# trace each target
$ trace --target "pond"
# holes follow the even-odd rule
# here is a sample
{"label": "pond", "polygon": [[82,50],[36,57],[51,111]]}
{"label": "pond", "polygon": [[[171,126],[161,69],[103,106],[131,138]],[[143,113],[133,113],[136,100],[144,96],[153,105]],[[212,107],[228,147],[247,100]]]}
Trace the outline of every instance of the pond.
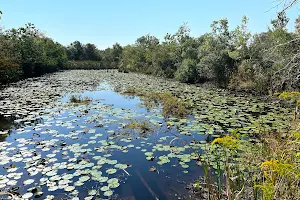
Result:
{"label": "pond", "polygon": [[[143,75],[119,73],[115,71],[87,71],[80,70],[61,72],[39,78],[26,80],[10,86],[1,92],[2,97],[0,103],[1,118],[0,153],[0,193],[4,199],[18,196],[22,199],[171,199],[188,199],[189,193],[186,186],[204,174],[199,159],[206,145],[215,138],[226,134],[232,129],[239,128],[241,132],[258,133],[260,129],[273,130],[278,129],[283,130],[288,129],[289,110],[282,107],[277,103],[269,102],[249,96],[239,96],[230,94],[225,91],[213,89],[206,89]],[[129,96],[121,93],[127,88],[138,88],[148,91],[169,91],[190,104],[190,114],[182,119],[174,116],[164,117],[161,110],[161,105],[149,108],[145,107],[144,100],[137,96]],[[70,99],[74,96],[85,97],[88,101],[81,103],[71,103]],[[253,124],[260,123],[259,128]]]}

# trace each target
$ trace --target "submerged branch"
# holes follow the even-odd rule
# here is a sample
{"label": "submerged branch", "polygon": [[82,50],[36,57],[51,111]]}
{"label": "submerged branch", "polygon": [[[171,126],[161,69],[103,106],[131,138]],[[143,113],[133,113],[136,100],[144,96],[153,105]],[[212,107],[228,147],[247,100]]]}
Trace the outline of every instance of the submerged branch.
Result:
{"label": "submerged branch", "polygon": [[140,179],[143,184],[155,199],[155,200],[159,200],[159,198],[157,196],[146,182],[141,175],[139,171],[136,170],[136,173]]}

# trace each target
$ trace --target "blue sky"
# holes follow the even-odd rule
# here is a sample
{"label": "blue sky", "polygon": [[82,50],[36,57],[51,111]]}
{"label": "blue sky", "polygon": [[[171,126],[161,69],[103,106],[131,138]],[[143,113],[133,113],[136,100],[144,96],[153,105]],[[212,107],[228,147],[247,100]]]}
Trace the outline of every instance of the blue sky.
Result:
{"label": "blue sky", "polygon": [[[270,20],[276,16],[276,8],[270,9],[275,5],[274,0],[214,0],[212,1],[204,0],[118,0],[47,0],[0,0],[0,8],[3,12],[2,19],[0,25],[6,29],[19,27],[28,22],[33,23],[48,36],[61,43],[66,45],[76,40],[86,43],[90,42],[95,44],[101,49],[111,46],[113,43],[118,42],[122,45],[131,44],[139,37],[149,33],[163,40],[165,33],[175,33],[180,25],[187,21],[193,36],[198,36],[210,31],[210,25],[213,20],[217,20],[224,17],[228,18],[231,29],[239,24],[243,15],[246,15],[249,19],[249,29],[254,33],[266,30]],[[290,19],[289,28],[292,29],[294,20],[299,14],[299,4],[290,9],[287,14]]]}

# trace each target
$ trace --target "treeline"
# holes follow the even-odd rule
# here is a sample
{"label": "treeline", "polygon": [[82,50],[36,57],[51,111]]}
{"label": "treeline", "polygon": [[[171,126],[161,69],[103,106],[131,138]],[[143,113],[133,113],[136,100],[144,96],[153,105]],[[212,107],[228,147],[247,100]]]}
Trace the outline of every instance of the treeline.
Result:
{"label": "treeline", "polygon": [[[0,28],[0,84],[5,84],[17,81],[24,78],[34,77],[64,69],[99,69],[118,68],[122,52],[122,48],[118,43],[114,44],[112,48],[108,48],[104,50],[98,50],[94,44],[83,44],[78,41],[72,43],[66,47],[54,41],[50,38],[46,36],[32,24],[28,23],[23,27],[16,29],[4,30]],[[2,14],[0,10],[0,19]]]}
{"label": "treeline", "polygon": [[137,39],[134,45],[125,45],[119,67],[119,71],[132,71],[158,75],[176,79],[179,81],[189,83],[203,83],[208,81],[214,83],[220,87],[246,91],[251,91],[265,93],[271,91],[279,91],[300,88],[300,75],[299,56],[300,44],[299,40],[300,26],[300,17],[295,21],[295,32],[289,32],[286,27],[289,20],[286,16],[284,12],[278,14],[278,18],[271,21],[271,25],[266,32],[256,34],[252,35],[247,27],[248,18],[244,17],[239,25],[232,30],[229,29],[229,23],[227,19],[222,19],[211,24],[212,31],[199,37],[191,37],[190,30],[186,24],[182,25],[175,34],[167,34],[161,43],[156,37],[149,35],[143,36]]}
{"label": "treeline", "polygon": [[248,19],[244,16],[240,24],[233,29],[229,29],[229,23],[227,19],[222,19],[211,24],[211,32],[197,37],[192,37],[187,23],[182,25],[175,34],[167,34],[163,41],[159,41],[155,36],[147,35],[138,38],[134,44],[122,47],[117,43],[111,48],[100,50],[93,44],[84,44],[76,41],[65,47],[49,38],[45,37],[34,25],[28,24],[23,28],[0,31],[0,83],[9,83],[17,80],[63,69],[104,69],[117,68],[121,71],[126,72],[130,71],[151,74],[168,78],[173,78],[184,83],[199,83],[210,82],[214,83],[219,87],[239,90],[265,93],[270,91],[297,90],[300,86],[299,46],[300,34],[300,18],[295,20],[295,32],[289,32],[286,27],[289,20],[284,12],[280,12],[275,20],[272,20],[269,27],[265,32],[253,34],[247,28]]}
{"label": "treeline", "polygon": [[17,81],[23,78],[38,76],[47,73],[56,71],[62,69],[67,60],[67,55],[64,47],[60,43],[55,42],[51,39],[44,36],[34,25],[29,23],[24,27],[17,29],[12,29],[4,32],[0,30],[0,83],[4,84],[12,82]]}
{"label": "treeline", "polygon": [[108,48],[104,50],[100,50],[93,44],[89,43],[85,45],[79,42],[80,41],[76,41],[72,43],[66,48],[66,49],[69,61],[66,66],[67,69],[114,69],[118,68],[118,67],[122,53],[123,48],[118,43],[114,44],[112,48]]}

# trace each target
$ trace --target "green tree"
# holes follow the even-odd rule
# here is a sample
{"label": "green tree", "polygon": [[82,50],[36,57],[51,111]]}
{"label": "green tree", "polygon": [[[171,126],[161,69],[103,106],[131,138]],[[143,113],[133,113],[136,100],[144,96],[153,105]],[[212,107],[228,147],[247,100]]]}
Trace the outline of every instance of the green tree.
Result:
{"label": "green tree", "polygon": [[84,58],[84,48],[83,44],[78,41],[76,41],[72,43],[67,47],[67,51],[68,59],[71,60],[83,60]]}
{"label": "green tree", "polygon": [[58,71],[58,70],[63,69],[67,61],[67,56],[65,48],[60,44],[53,41],[52,39],[48,38],[44,38],[40,40],[39,41],[43,49],[43,58],[42,64],[39,69],[41,71],[37,74],[40,74]]}
{"label": "green tree", "polygon": [[272,27],[273,25],[273,30],[284,29],[285,29],[289,21],[289,19],[286,15],[286,12],[282,11],[284,12],[281,12],[277,13],[277,18],[272,20],[271,21]]}
{"label": "green tree", "polygon": [[195,82],[197,79],[197,74],[196,63],[194,60],[190,59],[184,59],[180,66],[178,68],[175,74],[175,79],[181,82],[188,83],[195,83]]}
{"label": "green tree", "polygon": [[238,25],[232,32],[232,41],[234,48],[233,50],[229,51],[229,53],[230,57],[239,62],[240,62],[245,59],[248,59],[249,57],[249,50],[248,46],[250,38],[251,38],[251,34],[248,29],[247,27],[248,19],[246,16],[243,16],[242,20],[241,25]]}
{"label": "green tree", "polygon": [[[16,29],[12,29],[5,32],[4,36],[9,43],[13,45],[13,49],[11,53],[11,57],[14,61],[16,57],[22,70],[24,77],[29,77],[38,76],[48,72],[53,72],[58,70],[62,68],[66,61],[66,57],[65,48],[61,45],[52,41],[51,39],[45,37],[33,24],[29,23],[23,27]],[[17,54],[19,56],[13,56]]]}
{"label": "green tree", "polygon": [[300,17],[299,15],[295,21],[295,27],[294,25],[295,29],[295,33],[298,35],[300,35]]}
{"label": "green tree", "polygon": [[111,53],[112,55],[112,65],[111,63],[112,68],[118,68],[121,58],[123,50],[122,46],[118,43],[115,43],[113,46]]}
{"label": "green tree", "polygon": [[0,55],[0,83],[5,84],[12,82],[17,81],[21,78],[22,75],[22,71],[20,67],[20,54],[14,50],[17,48],[17,44],[0,33],[0,50],[1,48]]}
{"label": "green tree", "polygon": [[[94,61],[99,60],[99,61],[101,60],[100,56],[99,51],[96,46],[96,45],[90,43],[86,43],[88,44],[84,45],[84,56],[83,54],[82,59],[87,60],[92,60]],[[79,44],[78,47],[80,47]],[[78,57],[80,57],[79,55]]]}
{"label": "green tree", "polygon": [[25,77],[32,77],[39,73],[39,70],[35,70],[38,69],[42,64],[43,60],[43,49],[40,43],[39,42],[40,32],[34,25],[34,24],[29,23],[25,25],[26,26],[18,29],[12,29],[7,32],[7,36],[13,41],[17,42],[17,46],[16,50],[20,52],[20,63]]}

